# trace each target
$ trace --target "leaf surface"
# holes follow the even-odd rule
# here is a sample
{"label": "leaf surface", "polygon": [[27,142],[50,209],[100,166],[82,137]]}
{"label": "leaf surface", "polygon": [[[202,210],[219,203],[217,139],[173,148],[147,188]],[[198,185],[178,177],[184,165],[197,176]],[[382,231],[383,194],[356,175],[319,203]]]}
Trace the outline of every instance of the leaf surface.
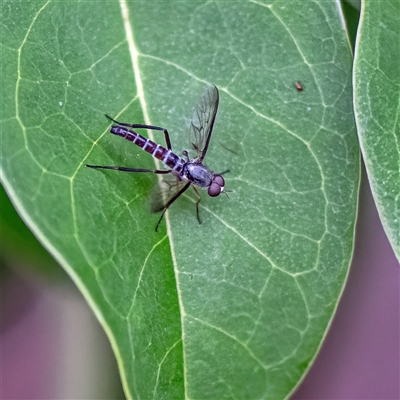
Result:
{"label": "leaf surface", "polygon": [[356,120],[361,148],[372,191],[383,226],[398,260],[400,261],[400,95],[400,3],[396,1],[364,1],[359,26],[354,68],[354,99]]}
{"label": "leaf surface", "polygon": [[[10,2],[3,6],[3,24],[4,84],[2,130],[2,177],[5,188],[24,220],[77,284],[109,336],[117,357],[126,395],[135,398],[283,398],[292,392],[314,360],[334,313],[345,282],[352,253],[358,189],[359,163],[351,99],[351,53],[338,3],[302,3],[154,2],[106,3],[94,8],[94,3],[55,3],[38,1],[30,4]],[[203,223],[199,226],[195,216],[195,198],[190,192],[172,206],[158,233],[153,232],[158,216],[149,214],[146,199],[156,180],[154,176],[84,168],[85,164],[154,168],[152,157],[133,145],[108,133],[109,125],[104,113],[128,123],[150,123],[168,128],[176,154],[189,147],[189,124],[194,107],[207,85],[214,83],[220,89],[220,104],[205,164],[217,172],[231,169],[225,176],[229,197],[208,198],[203,191],[200,212]],[[153,133],[151,137],[163,144],[163,133]],[[304,91],[296,91],[295,81],[300,81]]]}

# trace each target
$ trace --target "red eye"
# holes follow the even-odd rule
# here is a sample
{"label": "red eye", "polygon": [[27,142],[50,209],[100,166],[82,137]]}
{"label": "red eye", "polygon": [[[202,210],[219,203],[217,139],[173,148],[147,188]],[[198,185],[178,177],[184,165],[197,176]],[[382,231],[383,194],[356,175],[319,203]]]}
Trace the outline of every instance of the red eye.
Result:
{"label": "red eye", "polygon": [[218,196],[221,192],[221,186],[217,183],[214,182],[209,186],[208,191],[209,196],[214,197]]}
{"label": "red eye", "polygon": [[224,188],[225,184],[223,177],[220,175],[215,175],[212,182],[208,189],[208,192],[209,196],[214,197],[218,196]]}
{"label": "red eye", "polygon": [[225,182],[222,176],[220,175],[216,175],[215,177],[214,175],[213,183],[217,183],[219,186],[223,187],[225,186]]}

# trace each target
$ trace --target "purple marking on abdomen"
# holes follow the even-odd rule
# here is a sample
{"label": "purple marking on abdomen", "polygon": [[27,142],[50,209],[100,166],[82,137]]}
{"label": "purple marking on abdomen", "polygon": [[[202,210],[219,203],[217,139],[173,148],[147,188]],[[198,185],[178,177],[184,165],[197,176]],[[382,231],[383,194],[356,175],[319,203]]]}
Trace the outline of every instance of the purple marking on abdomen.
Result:
{"label": "purple marking on abdomen", "polygon": [[132,142],[147,152],[153,155],[153,153],[157,147],[157,144],[137,133],[128,129],[116,126],[112,126],[110,132],[116,135],[123,137]]}
{"label": "purple marking on abdomen", "polygon": [[175,168],[174,167],[179,160],[180,157],[171,152],[170,151],[166,158],[164,158],[163,163],[169,167],[171,168]]}
{"label": "purple marking on abdomen", "polygon": [[167,151],[168,150],[162,147],[163,146],[158,145],[158,147],[152,155],[156,158],[162,161],[164,158],[165,154]]}
{"label": "purple marking on abdomen", "polygon": [[123,137],[132,142],[150,154],[154,157],[161,161],[167,166],[177,172],[181,172],[185,163],[185,160],[175,154],[171,151],[159,145],[135,132],[122,127],[116,126],[112,126],[110,132],[116,135]]}
{"label": "purple marking on abdomen", "polygon": [[153,153],[157,147],[157,144],[148,139],[143,149],[144,150],[149,153],[153,155]]}

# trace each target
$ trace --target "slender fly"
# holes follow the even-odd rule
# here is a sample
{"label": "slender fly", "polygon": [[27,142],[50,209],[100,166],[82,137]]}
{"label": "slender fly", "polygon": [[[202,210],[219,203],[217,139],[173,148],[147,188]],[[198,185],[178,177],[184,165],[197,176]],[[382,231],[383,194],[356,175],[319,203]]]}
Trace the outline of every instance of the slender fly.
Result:
{"label": "slender fly", "polygon": [[[162,179],[152,197],[151,206],[151,212],[162,212],[156,226],[156,232],[166,211],[191,185],[197,197],[196,208],[197,218],[200,224],[199,205],[201,199],[196,187],[206,188],[209,196],[215,197],[224,192],[225,182],[222,175],[227,172],[215,173],[203,164],[209,145],[219,103],[219,93],[216,86],[209,86],[196,106],[192,118],[190,128],[190,140],[192,148],[195,152],[194,158],[189,158],[188,151],[182,151],[183,158],[173,153],[169,134],[167,129],[158,126],[139,124],[130,124],[119,122],[107,115],[105,116],[116,125],[111,126],[110,132],[115,135],[123,137],[132,142],[162,162],[169,169],[155,170],[128,167],[112,166],[86,165],[86,167],[97,169],[108,169],[126,172],[151,173],[161,175]],[[137,133],[134,129],[145,129],[161,131],[165,134],[166,148]]]}

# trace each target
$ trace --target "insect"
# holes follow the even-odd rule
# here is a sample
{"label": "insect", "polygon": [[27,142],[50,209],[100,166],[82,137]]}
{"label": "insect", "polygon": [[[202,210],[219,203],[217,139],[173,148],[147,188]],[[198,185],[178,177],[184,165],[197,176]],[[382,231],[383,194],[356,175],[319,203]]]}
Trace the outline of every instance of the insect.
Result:
{"label": "insect", "polygon": [[[208,149],[219,103],[219,93],[216,86],[209,86],[195,108],[190,127],[190,139],[192,147],[196,154],[191,160],[187,151],[182,152],[183,157],[179,157],[172,150],[170,138],[167,129],[158,126],[121,123],[106,115],[109,120],[116,124],[109,129],[111,133],[123,137],[132,142],[162,162],[169,169],[163,170],[158,170],[113,166],[86,165],[86,167],[97,169],[107,169],[128,172],[149,172],[162,175],[163,179],[159,184],[156,191],[152,197],[151,212],[162,212],[155,229],[157,231],[166,211],[191,185],[197,197],[196,208],[197,219],[200,224],[199,205],[201,198],[195,186],[207,188],[208,195],[212,197],[218,196],[224,191],[225,183],[223,176],[229,170],[219,173],[215,173],[202,164]],[[132,129],[146,129],[163,131],[166,143],[166,148],[140,135]]]}
{"label": "insect", "polygon": [[296,81],[295,84],[295,86],[298,92],[299,90],[299,92],[303,91],[303,87],[301,83],[302,82]]}

